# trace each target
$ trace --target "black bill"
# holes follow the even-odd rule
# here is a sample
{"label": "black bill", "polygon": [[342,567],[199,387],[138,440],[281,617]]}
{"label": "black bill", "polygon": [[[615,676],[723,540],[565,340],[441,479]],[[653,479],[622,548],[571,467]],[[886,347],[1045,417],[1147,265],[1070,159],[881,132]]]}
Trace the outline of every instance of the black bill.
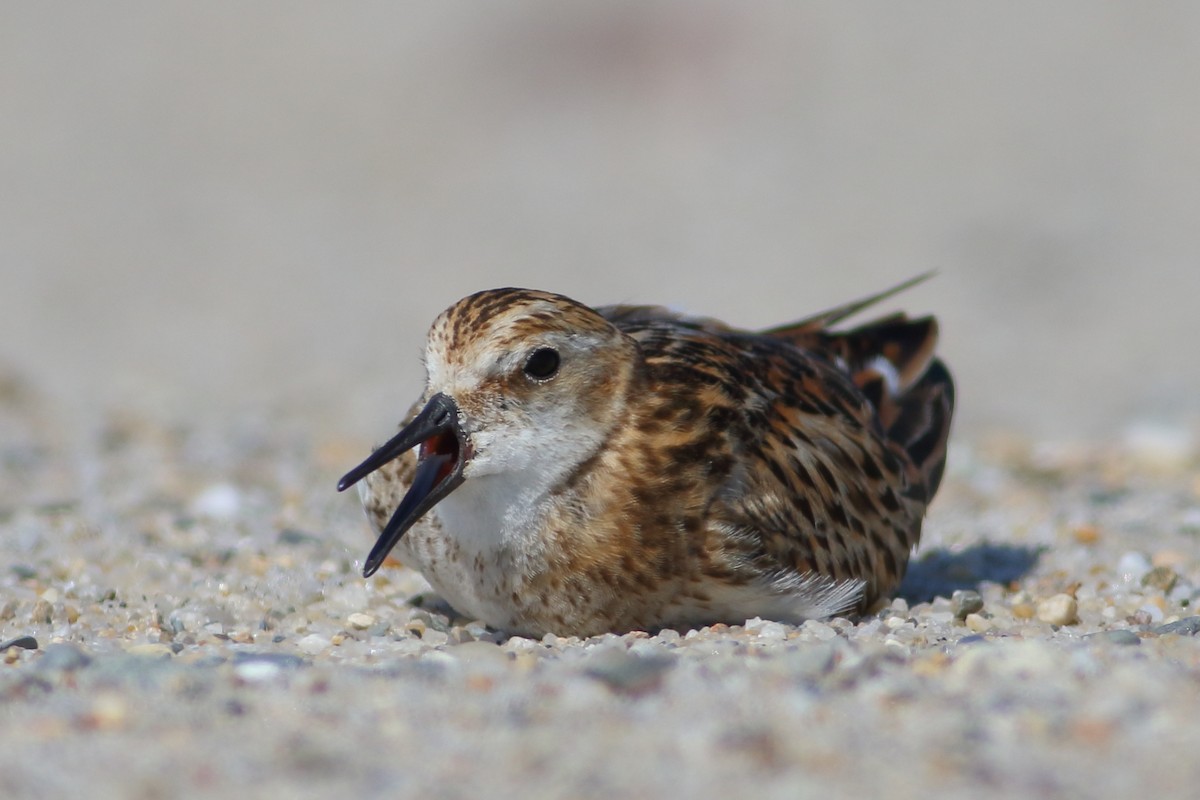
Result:
{"label": "black bill", "polygon": [[462,483],[467,445],[458,421],[458,410],[454,400],[442,393],[434,395],[412,422],[360,464],[342,477],[337,486],[338,491],[343,491],[414,447],[421,446],[417,468],[410,488],[385,527],[364,563],[363,576],[368,577],[375,573],[388,554],[408,529],[428,511]]}

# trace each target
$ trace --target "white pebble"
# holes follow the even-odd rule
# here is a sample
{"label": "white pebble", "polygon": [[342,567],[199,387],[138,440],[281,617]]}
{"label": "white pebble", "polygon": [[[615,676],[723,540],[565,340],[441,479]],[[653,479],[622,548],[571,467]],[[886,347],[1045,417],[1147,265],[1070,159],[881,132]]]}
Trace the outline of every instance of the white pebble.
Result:
{"label": "white pebble", "polygon": [[968,629],[976,633],[982,633],[988,631],[993,627],[993,623],[988,619],[977,613],[971,613],[966,616],[964,622]]}
{"label": "white pebble", "polygon": [[191,505],[191,510],[195,515],[225,520],[234,518],[241,508],[242,498],[240,491],[229,483],[218,483],[208,487],[195,497]]}
{"label": "white pebble", "polygon": [[806,633],[819,641],[828,641],[837,637],[837,631],[832,627],[824,623],[814,620],[806,620],[801,628],[801,632]]}
{"label": "white pebble", "polygon": [[1144,554],[1134,551],[1130,551],[1122,555],[1118,562],[1116,570],[1119,579],[1127,583],[1138,581],[1150,570],[1152,565]]}
{"label": "white pebble", "polygon": [[275,679],[282,671],[279,665],[270,661],[257,659],[238,664],[234,669],[235,676],[246,683],[260,683]]}
{"label": "white pebble", "polygon": [[449,635],[443,632],[428,628],[421,637],[421,641],[425,644],[431,646],[438,646],[446,644],[449,639]]}
{"label": "white pebble", "polygon": [[1070,625],[1078,622],[1078,605],[1075,598],[1066,594],[1057,594],[1040,602],[1037,607],[1037,617],[1040,621],[1055,625]]}
{"label": "white pebble", "polygon": [[316,655],[322,652],[331,645],[331,641],[327,638],[316,634],[310,634],[300,639],[297,643],[298,648],[307,655]]}
{"label": "white pebble", "polygon": [[782,624],[775,622],[768,622],[758,629],[759,638],[771,640],[782,640],[786,638],[787,632],[787,628]]}
{"label": "white pebble", "polygon": [[365,630],[373,626],[376,621],[375,617],[365,613],[357,612],[349,615],[347,621],[349,626],[357,630]]}

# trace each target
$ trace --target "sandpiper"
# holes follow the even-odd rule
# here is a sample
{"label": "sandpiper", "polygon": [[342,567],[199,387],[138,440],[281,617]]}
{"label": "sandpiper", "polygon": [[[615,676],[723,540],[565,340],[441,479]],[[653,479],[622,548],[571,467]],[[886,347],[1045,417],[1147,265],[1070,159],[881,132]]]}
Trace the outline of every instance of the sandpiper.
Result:
{"label": "sandpiper", "polygon": [[937,321],[894,314],[840,332],[829,329],[856,312],[920,281],[925,277],[780,327],[752,332],[650,306],[589,307],[559,294],[510,287],[479,292],[452,305],[434,321],[425,344],[426,389],[397,434],[339,481],[339,491],[358,482],[365,509],[380,537],[364,563],[364,576],[370,577],[393,549],[459,612],[511,633],[577,635],[740,622],[755,616],[793,622],[863,610],[899,584],[942,475],[954,402],[952,376],[935,354]]}

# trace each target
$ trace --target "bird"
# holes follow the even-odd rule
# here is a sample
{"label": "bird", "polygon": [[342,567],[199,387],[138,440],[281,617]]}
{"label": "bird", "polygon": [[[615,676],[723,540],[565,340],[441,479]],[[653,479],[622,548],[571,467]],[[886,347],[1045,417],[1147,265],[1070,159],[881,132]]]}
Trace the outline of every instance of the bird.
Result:
{"label": "bird", "polygon": [[517,288],[483,290],[456,302],[434,319],[424,346],[425,389],[395,435],[339,481],[339,492],[356,484],[377,541],[364,563],[363,576],[373,575],[394,549],[401,562],[415,567],[454,611],[516,636],[583,636],[743,623],[754,616],[789,623],[864,613],[898,587],[919,539],[924,516],[941,483],[954,404],[954,381],[936,353],[937,319],[894,313],[842,330],[839,322],[930,277],[923,274],[884,291],[781,326],[753,331],[658,306],[620,305],[593,308],[557,293]]}

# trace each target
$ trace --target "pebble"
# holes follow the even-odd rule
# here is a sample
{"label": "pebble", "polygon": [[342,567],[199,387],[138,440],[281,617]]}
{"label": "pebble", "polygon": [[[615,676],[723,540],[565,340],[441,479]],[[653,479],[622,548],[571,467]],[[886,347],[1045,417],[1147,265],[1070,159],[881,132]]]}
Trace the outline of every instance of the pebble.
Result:
{"label": "pebble", "polygon": [[1200,616],[1192,616],[1162,625],[1154,629],[1154,633],[1162,635],[1167,634],[1174,634],[1184,636],[1194,636],[1200,633]]}
{"label": "pebble", "polygon": [[633,655],[621,647],[603,647],[600,651],[588,658],[585,670],[585,674],[602,682],[611,689],[620,693],[636,695],[645,693],[657,688],[661,683],[664,673],[675,664],[675,658],[662,656],[641,657]]}
{"label": "pebble", "polygon": [[510,661],[509,654],[499,646],[490,642],[478,641],[470,641],[449,648],[445,651],[456,659],[467,664],[500,664],[507,665]]}
{"label": "pebble", "polygon": [[235,665],[255,663],[270,663],[282,669],[292,669],[301,667],[306,664],[305,660],[292,654],[272,652],[237,652],[233,659]]}
{"label": "pebble", "polygon": [[1165,616],[1163,611],[1158,605],[1152,604],[1147,604],[1142,606],[1138,610],[1137,615],[1146,620],[1143,624],[1148,625],[1161,623]]}
{"label": "pebble", "polygon": [[331,640],[318,634],[310,634],[300,639],[297,643],[297,647],[303,652],[308,655],[316,655],[321,653],[332,645]]}
{"label": "pebble", "polygon": [[758,635],[760,639],[780,641],[786,638],[788,630],[786,626],[777,622],[769,622],[758,628]]}
{"label": "pebble", "polygon": [[128,654],[143,657],[157,657],[164,658],[172,656],[174,654],[171,648],[168,644],[160,643],[144,643],[131,646],[125,649]]}
{"label": "pebble", "polygon": [[971,590],[958,590],[953,593],[951,600],[954,618],[963,622],[969,615],[976,614],[984,608],[984,601],[979,592]]}
{"label": "pebble", "polygon": [[1154,588],[1161,590],[1164,594],[1169,593],[1174,587],[1178,579],[1177,573],[1170,566],[1156,566],[1142,576],[1141,581],[1141,585]]}
{"label": "pebble", "polygon": [[104,691],[93,698],[88,712],[82,720],[88,728],[111,729],[123,726],[128,716],[128,704],[123,696],[113,691]]}
{"label": "pebble", "polygon": [[0,643],[0,652],[13,648],[33,650],[38,649],[38,643],[35,637],[29,636],[20,636]]}
{"label": "pebble", "polygon": [[967,628],[976,633],[982,633],[992,629],[994,625],[992,621],[976,613],[971,613],[966,615],[964,622]]}
{"label": "pebble", "polygon": [[350,627],[356,630],[365,630],[371,628],[376,622],[376,618],[369,614],[358,612],[350,614],[347,618],[347,622]]}
{"label": "pebble", "polygon": [[1086,635],[1085,639],[1093,640],[1121,646],[1135,646],[1141,644],[1141,638],[1133,631],[1126,629],[1115,629],[1113,630],[1102,631]]}
{"label": "pebble", "polygon": [[80,669],[89,665],[93,658],[76,645],[69,643],[53,643],[46,646],[42,656],[37,663],[40,669],[55,671],[70,671]]}
{"label": "pebble", "polygon": [[1038,620],[1053,625],[1071,625],[1078,622],[1078,604],[1075,598],[1067,594],[1056,594],[1038,603],[1036,613]]}
{"label": "pebble", "polygon": [[198,516],[202,516],[220,520],[229,520],[237,517],[242,505],[242,499],[241,492],[235,487],[227,483],[218,483],[208,487],[195,497],[191,505],[191,511]]}
{"label": "pebble", "polygon": [[1116,571],[1120,579],[1127,583],[1140,580],[1152,567],[1146,556],[1138,552],[1131,551],[1122,555],[1117,564]]}
{"label": "pebble", "polygon": [[837,661],[838,647],[835,642],[829,641],[808,644],[785,656],[787,666],[798,677],[808,679],[818,678],[830,672],[834,667]]}
{"label": "pebble", "polygon": [[53,620],[53,608],[52,604],[43,599],[39,599],[34,605],[31,614],[31,621],[35,623],[50,624]]}

